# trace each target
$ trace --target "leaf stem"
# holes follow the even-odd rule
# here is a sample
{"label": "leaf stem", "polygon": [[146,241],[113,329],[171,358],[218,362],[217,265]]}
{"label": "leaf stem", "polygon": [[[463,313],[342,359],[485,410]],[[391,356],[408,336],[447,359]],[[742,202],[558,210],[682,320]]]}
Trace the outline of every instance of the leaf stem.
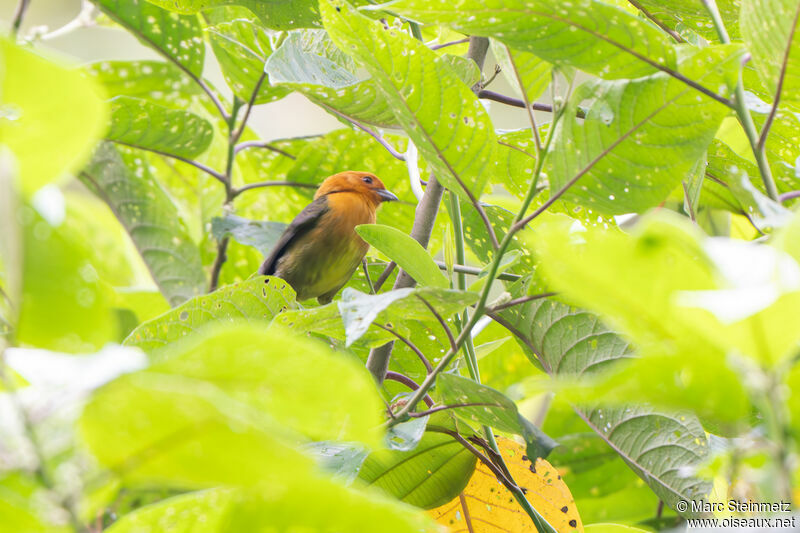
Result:
{"label": "leaf stem", "polygon": [[[763,146],[759,146],[760,139],[751,115],[746,105],[744,89],[740,72],[736,88],[733,105],[740,122],[750,144],[759,169],[766,192],[771,199],[778,201],[778,193]],[[706,9],[711,17],[721,43],[730,44],[730,39],[721,17],[715,0],[701,0]]]}
{"label": "leaf stem", "polygon": [[132,144],[116,140],[111,140],[113,143],[137,149],[148,151],[159,155],[177,160],[190,165],[208,174],[224,184],[225,182],[225,176],[221,173],[203,164],[193,160],[174,154],[142,146]]}
{"label": "leaf stem", "polygon": [[377,141],[395,158],[401,161],[405,161],[406,159],[404,155],[399,152],[385,139],[378,133],[359,121],[327,105],[320,103],[321,107],[322,107],[331,113],[349,122],[371,136]]}
{"label": "leaf stem", "polygon": [[409,347],[417,356],[425,367],[427,372],[430,373],[433,371],[433,367],[429,361],[419,348],[411,341],[407,338],[399,333],[393,328],[384,325],[377,322],[373,322],[374,325],[392,334]]}
{"label": "leaf stem", "polygon": [[508,308],[540,299],[551,297],[556,295],[556,292],[546,292],[538,294],[520,297],[487,309],[488,312],[495,313]]}
{"label": "leaf stem", "polygon": [[[385,375],[385,380],[395,381],[402,384],[415,391],[419,389],[419,385],[414,381],[410,378],[400,373],[392,371],[387,371]],[[433,400],[426,394],[424,398],[424,401],[429,408],[433,406],[434,404]]]}
{"label": "leaf stem", "polygon": [[21,26],[26,12],[30,4],[30,0],[20,0],[18,4],[14,15],[12,24],[11,29],[11,35],[14,39],[18,34],[19,30]]}
{"label": "leaf stem", "polygon": [[455,45],[467,43],[469,42],[469,38],[466,38],[458,40],[439,44],[437,44],[428,46],[432,50],[436,50]]}
{"label": "leaf stem", "polygon": [[685,41],[676,31],[670,28],[662,21],[651,13],[639,2],[635,0],[628,0],[628,3],[643,13],[643,15],[672,37],[677,43],[684,43]]}
{"label": "leaf stem", "polygon": [[531,127],[536,149],[536,156],[541,157],[542,146],[540,137],[533,113],[533,111],[527,94],[527,90],[515,62],[510,48],[506,44],[505,46],[506,52],[521,94],[524,106],[526,110]]}
{"label": "leaf stem", "polygon": [[[514,107],[525,108],[527,104],[522,100],[489,90],[484,89],[478,92],[478,98],[491,100]],[[534,102],[529,104],[534,111],[553,112],[553,107],[548,104]],[[584,109],[578,108],[575,115],[579,118],[585,118],[586,114]]]}
{"label": "leaf stem", "polygon": [[238,154],[241,151],[245,149],[254,147],[266,149],[282,155],[293,160],[296,160],[296,156],[293,155],[264,141],[246,141],[236,145],[234,152]]}
{"label": "leaf stem", "polygon": [[319,186],[313,184],[287,181],[267,181],[265,182],[258,182],[244,185],[232,190],[232,195],[234,198],[246,191],[258,188],[272,187],[281,186],[302,188],[315,189]]}

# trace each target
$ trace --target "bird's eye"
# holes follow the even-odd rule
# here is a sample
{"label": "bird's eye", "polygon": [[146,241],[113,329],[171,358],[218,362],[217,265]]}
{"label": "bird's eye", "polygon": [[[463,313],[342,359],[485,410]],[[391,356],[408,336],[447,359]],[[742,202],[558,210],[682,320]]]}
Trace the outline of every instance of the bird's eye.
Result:
{"label": "bird's eye", "polygon": [[367,176],[362,178],[362,181],[367,184],[372,184],[373,182],[373,181],[372,177]]}

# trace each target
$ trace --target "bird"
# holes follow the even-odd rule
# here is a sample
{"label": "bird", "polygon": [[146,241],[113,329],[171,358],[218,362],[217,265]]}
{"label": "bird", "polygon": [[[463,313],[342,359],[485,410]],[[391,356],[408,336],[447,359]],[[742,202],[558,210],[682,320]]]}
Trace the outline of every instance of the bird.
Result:
{"label": "bird", "polygon": [[372,173],[360,171],[344,171],[330,176],[324,180],[315,193],[313,202],[306,206],[289,225],[259,269],[259,274],[276,276],[288,282],[296,292],[296,300],[300,302],[314,298],[322,305],[330,303],[336,294],[348,281],[365,256],[369,246],[355,231],[357,225],[375,223],[377,209],[384,201],[398,201],[398,197],[386,189],[382,181]]}

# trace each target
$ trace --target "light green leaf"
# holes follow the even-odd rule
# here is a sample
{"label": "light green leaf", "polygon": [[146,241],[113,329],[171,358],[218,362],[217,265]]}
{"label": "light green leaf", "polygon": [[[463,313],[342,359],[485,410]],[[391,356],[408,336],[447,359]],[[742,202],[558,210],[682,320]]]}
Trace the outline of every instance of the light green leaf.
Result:
{"label": "light green leaf", "polygon": [[133,147],[162,152],[187,158],[193,158],[206,150],[210,145],[213,135],[213,129],[210,123],[201,117],[190,112],[165,108],[142,99],[125,96],[117,96],[111,100],[111,126],[105,138]]}
{"label": "light green leaf", "polygon": [[[107,120],[107,107],[102,101],[102,89],[76,71],[70,71],[0,37],[0,62],[3,66],[3,75],[0,81],[0,146],[7,146],[15,157],[20,191],[27,197],[47,183],[67,177],[67,173],[76,170],[88,160],[95,142],[101,136]],[[58,97],[53,97],[53,87],[58,87]]]}
{"label": "light green leaf", "polygon": [[139,39],[143,44],[152,48],[173,62],[180,68],[192,76],[200,78],[202,74],[205,50],[200,23],[196,16],[177,15],[143,0],[134,2],[115,0],[92,0],[99,9]]}
{"label": "light green leaf", "polygon": [[[551,65],[530,52],[523,52],[509,49],[501,42],[491,38],[491,49],[502,70],[503,75],[518,97],[523,97],[520,88],[520,82],[525,89],[527,100],[532,103],[540,97],[551,81]],[[532,136],[527,130],[528,137]]]}
{"label": "light green leaf", "polygon": [[498,430],[520,435],[526,440],[528,456],[534,460],[538,457],[545,458],[558,444],[532,424],[519,413],[514,402],[501,393],[491,388],[455,374],[443,373],[437,377],[437,386],[436,391],[444,405],[453,405],[471,403],[488,405],[463,406],[451,410],[470,424],[478,423]]}
{"label": "light green leaf", "polygon": [[285,224],[274,222],[267,222],[251,220],[227,213],[222,217],[215,217],[212,221],[211,232],[215,239],[220,240],[227,236],[232,236],[234,240],[242,244],[254,247],[264,255],[268,255],[286,228]]}
{"label": "light green leaf", "polygon": [[[676,188],[706,150],[722,120],[729,112],[728,108],[663,73],[638,80],[610,82],[589,82],[577,90],[556,129],[547,171],[553,192],[565,186],[572,178],[589,169],[563,197],[567,201],[580,204],[610,215],[643,211],[660,203]],[[682,65],[682,71],[700,83],[725,89],[738,72],[741,49],[735,46],[720,46],[703,49]],[[586,98],[596,98],[584,120],[574,118],[577,107]]]}
{"label": "light green leaf", "polygon": [[423,299],[436,309],[440,316],[447,317],[459,312],[478,299],[478,294],[438,288],[399,289],[373,295],[365,294],[349,288],[342,293],[342,298],[337,303],[344,324],[348,346],[363,335],[374,321],[385,323],[402,323],[406,320],[419,320],[436,321],[435,317],[424,303]]}
{"label": "light green leaf", "polygon": [[344,443],[333,441],[318,441],[309,443],[304,447],[304,451],[308,452],[317,459],[320,466],[323,470],[332,474],[335,479],[343,481],[348,484],[356,478],[361,467],[368,454],[368,450],[363,446],[352,443]]}
{"label": "light green leaf", "polygon": [[449,283],[429,254],[418,242],[405,233],[395,228],[378,224],[364,224],[356,227],[356,232],[368,243],[393,260],[419,284],[425,286],[445,288],[449,287]]}
{"label": "light green leaf", "polygon": [[491,162],[495,147],[494,129],[486,112],[472,91],[463,83],[449,66],[435,63],[437,55],[423,44],[410,36],[393,28],[386,29],[380,24],[360,15],[347,3],[339,0],[324,0],[320,6],[325,26],[334,42],[345,52],[352,56],[368,70],[381,93],[389,103],[398,121],[444,185],[458,194],[480,196],[488,178],[485,169]]}
{"label": "light green leaf", "polygon": [[451,437],[446,434],[427,432],[414,450],[404,452],[393,450],[379,450],[370,454],[365,461],[358,477],[368,485],[378,487],[399,500],[424,509],[435,508],[452,500],[467,484],[475,468],[476,457]]}
{"label": "light green leaf", "polygon": [[91,164],[80,175],[81,181],[106,202],[128,232],[150,271],[154,280],[171,305],[176,305],[204,291],[206,283],[198,249],[190,239],[178,216],[175,206],[150,173],[147,166],[141,164],[133,151],[118,149],[108,143],[97,148]]}
{"label": "light green leaf", "polygon": [[239,533],[245,531],[288,531],[300,529],[307,532],[348,531],[369,531],[378,523],[383,533],[405,533],[411,531],[426,533],[434,533],[441,530],[428,517],[411,507],[378,495],[346,488],[323,478],[306,475],[290,475],[281,480],[280,485],[284,489],[278,493],[270,486],[250,490],[216,488],[211,490],[186,494],[144,507],[124,516],[108,529],[108,533]]}
{"label": "light green leaf", "polygon": [[358,441],[373,447],[378,446],[381,439],[382,404],[370,375],[358,361],[335,354],[323,343],[297,336],[284,329],[274,328],[266,329],[263,324],[240,324],[219,324],[194,334],[158,353],[147,372],[158,376],[171,375],[212,384],[235,400],[269,415],[280,424],[315,440],[336,439],[346,441]]}
{"label": "light green leaf", "polygon": [[295,0],[291,2],[286,2],[278,0],[145,0],[177,13],[194,14],[204,9],[234,4],[245,7],[257,15],[264,26],[276,30],[286,30],[296,28],[319,26],[319,14],[317,2],[313,0]]}
{"label": "light green leaf", "polygon": [[655,65],[674,70],[676,64],[676,55],[668,36],[656,27],[617,7],[595,0],[580,2],[555,4],[545,0],[495,0],[485,1],[469,0],[456,3],[443,0],[402,0],[392,5],[392,9],[415,20],[448,26],[465,34],[493,37],[521,51],[528,51],[557,66],[572,66],[607,79],[635,78],[658,72]]}
{"label": "light green leaf", "polygon": [[212,322],[236,319],[265,323],[281,312],[294,305],[294,292],[286,282],[278,278],[268,277],[257,277],[244,282],[222,287],[213,293],[196,297],[162,315],[143,324],[133,331],[124,344],[139,347],[148,353],[161,348],[168,348],[171,343]]}
{"label": "light green leaf", "polygon": [[[245,102],[249,101],[265,70],[265,63],[275,49],[277,35],[269,33],[254,21],[244,18],[224,17],[227,18],[205,28],[226,81],[236,95]],[[289,93],[288,89],[272,86],[269,80],[264,79],[254,100],[254,104],[263,104],[280,99]],[[218,12],[228,14],[229,10],[221,8]]]}
{"label": "light green leaf", "polygon": [[[694,0],[672,0],[668,2],[657,0],[639,0],[639,4],[654,16],[673,30],[680,25],[701,35],[708,40],[717,41],[718,35],[710,16],[702,1]],[[724,24],[731,38],[737,38],[739,34],[739,28],[738,24],[740,0],[715,0]]]}
{"label": "light green leaf", "polygon": [[508,132],[498,135],[498,145],[495,158],[495,170],[491,183],[501,183],[507,191],[521,200],[525,197],[532,182],[534,170],[536,165],[535,142],[529,129],[525,129]]}
{"label": "light green leaf", "polygon": [[785,76],[780,96],[784,102],[798,103],[798,90],[800,90],[800,32],[797,27],[800,23],[800,5],[792,0],[742,0],[740,24],[743,38],[753,56],[755,66],[762,80],[772,95],[776,94],[778,82],[782,72]]}
{"label": "light green leaf", "polygon": [[425,434],[426,427],[430,416],[427,415],[422,417],[414,418],[406,422],[400,423],[393,426],[387,431],[384,441],[386,447],[392,450],[405,451],[409,451],[414,449]]}
{"label": "light green leaf", "polygon": [[87,72],[103,85],[110,97],[127,96],[144,99],[165,107],[186,110],[203,90],[175,64],[159,61],[140,60],[126,61],[118,60],[116,61],[102,61],[90,64],[86,68]]}

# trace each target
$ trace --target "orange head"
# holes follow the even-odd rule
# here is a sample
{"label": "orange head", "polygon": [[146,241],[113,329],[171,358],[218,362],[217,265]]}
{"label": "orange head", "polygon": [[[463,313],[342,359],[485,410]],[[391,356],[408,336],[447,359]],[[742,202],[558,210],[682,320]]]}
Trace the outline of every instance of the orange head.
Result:
{"label": "orange head", "polygon": [[398,199],[395,195],[386,189],[382,181],[372,173],[356,171],[345,171],[333,175],[324,180],[315,195],[315,199],[328,194],[342,192],[355,193],[360,195],[369,203],[377,207],[377,205],[384,201],[397,201]]}

